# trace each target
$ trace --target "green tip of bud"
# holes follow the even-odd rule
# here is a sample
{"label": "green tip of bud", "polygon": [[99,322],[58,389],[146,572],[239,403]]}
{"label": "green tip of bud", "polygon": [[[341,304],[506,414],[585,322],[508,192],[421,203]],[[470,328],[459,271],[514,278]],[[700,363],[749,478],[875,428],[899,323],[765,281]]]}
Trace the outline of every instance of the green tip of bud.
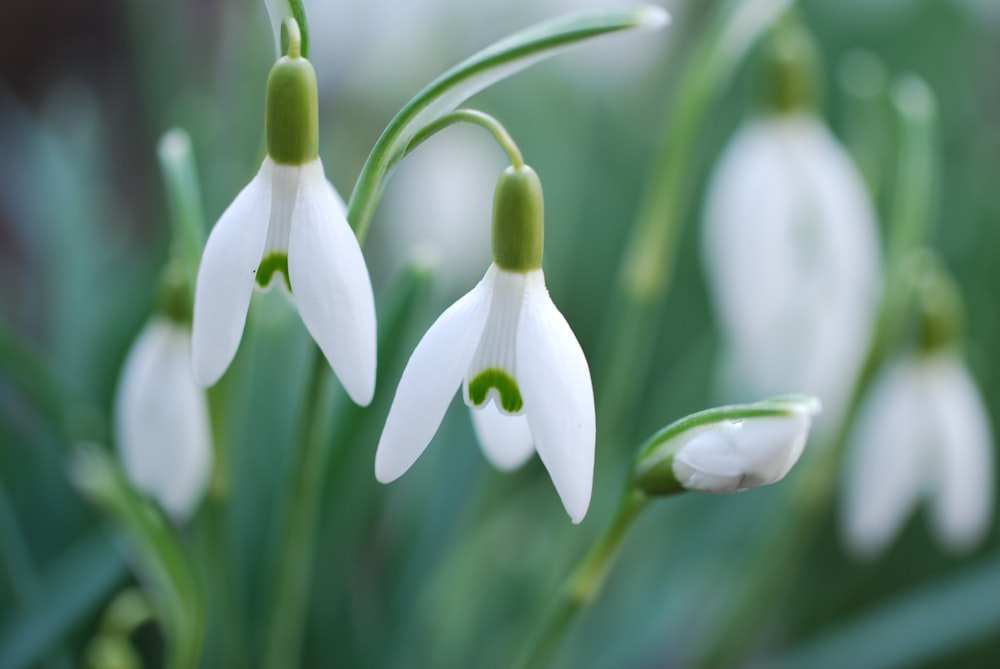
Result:
{"label": "green tip of bud", "polygon": [[268,78],[266,93],[266,133],[268,154],[277,164],[300,165],[316,159],[318,155],[318,92],[315,71],[308,60],[300,56],[297,25],[292,18],[283,23],[283,35],[288,34],[288,54],[279,59],[272,69]]}
{"label": "green tip of bud", "polygon": [[964,305],[960,290],[957,284],[936,258],[931,258],[924,265],[916,287],[916,306],[918,314],[918,343],[920,350],[929,353],[957,345],[961,338],[964,322]]}
{"label": "green tip of bud", "polygon": [[158,288],[158,308],[166,317],[175,322],[187,325],[191,325],[193,313],[193,293],[191,283],[186,272],[180,262],[174,261],[168,264],[160,277]]}
{"label": "green tip of bud", "polygon": [[817,105],[821,87],[821,70],[818,50],[810,34],[799,21],[789,16],[777,26],[762,46],[757,75],[759,92],[765,109],[780,113],[788,113],[812,108]]}
{"label": "green tip of bud", "polygon": [[544,230],[544,212],[542,186],[537,173],[528,165],[506,168],[497,183],[494,200],[493,213],[492,244],[494,261],[497,266],[508,271],[527,272],[541,268],[543,252]]}

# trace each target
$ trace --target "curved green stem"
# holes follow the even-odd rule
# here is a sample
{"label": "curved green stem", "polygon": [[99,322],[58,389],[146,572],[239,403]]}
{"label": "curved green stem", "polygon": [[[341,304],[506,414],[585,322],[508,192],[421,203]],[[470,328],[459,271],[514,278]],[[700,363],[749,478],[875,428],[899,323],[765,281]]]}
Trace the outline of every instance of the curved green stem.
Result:
{"label": "curved green stem", "polygon": [[516,169],[521,169],[524,165],[523,157],[518,147],[504,126],[494,117],[482,111],[470,109],[460,109],[440,117],[420,130],[413,138],[405,150],[403,157],[409,154],[425,141],[438,132],[452,125],[462,122],[480,126],[490,132],[501,147],[507,154]]}
{"label": "curved green stem", "polygon": [[[286,0],[289,12],[287,15],[295,20],[298,35],[290,35],[291,29],[282,17],[280,28],[281,40],[281,55],[286,55],[305,58],[309,58],[310,35],[303,0]],[[295,49],[296,53],[292,54],[290,49]]]}
{"label": "curved green stem", "polygon": [[600,591],[626,534],[648,503],[649,498],[630,481],[620,501],[615,515],[600,537],[563,585],[557,599],[535,637],[517,665],[523,669],[543,669],[549,666],[550,660],[573,621],[583,608],[590,604]]}
{"label": "curved green stem", "polygon": [[632,29],[658,29],[670,20],[661,8],[650,6],[583,12],[543,22],[507,37],[482,50],[445,72],[417,93],[390,121],[367,158],[350,197],[347,216],[359,240],[363,243],[386,181],[394,168],[405,155],[413,139],[423,128],[454,109],[474,94],[510,76],[561,52],[571,46],[601,35]]}

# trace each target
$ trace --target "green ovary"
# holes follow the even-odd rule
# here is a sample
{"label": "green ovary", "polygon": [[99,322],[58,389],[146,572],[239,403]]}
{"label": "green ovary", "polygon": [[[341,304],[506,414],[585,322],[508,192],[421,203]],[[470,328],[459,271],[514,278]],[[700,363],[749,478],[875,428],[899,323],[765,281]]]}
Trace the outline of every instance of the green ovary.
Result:
{"label": "green ovary", "polygon": [[475,406],[480,407],[484,405],[491,388],[495,388],[500,396],[500,404],[504,411],[513,414],[519,413],[523,407],[523,401],[516,381],[503,370],[495,368],[488,368],[479,373],[468,385],[469,398]]}
{"label": "green ovary", "polygon": [[271,282],[275,272],[280,272],[284,279],[285,284],[290,293],[292,290],[288,270],[288,259],[286,254],[272,254],[267,256],[261,261],[256,274],[256,282],[262,288],[267,288]]}

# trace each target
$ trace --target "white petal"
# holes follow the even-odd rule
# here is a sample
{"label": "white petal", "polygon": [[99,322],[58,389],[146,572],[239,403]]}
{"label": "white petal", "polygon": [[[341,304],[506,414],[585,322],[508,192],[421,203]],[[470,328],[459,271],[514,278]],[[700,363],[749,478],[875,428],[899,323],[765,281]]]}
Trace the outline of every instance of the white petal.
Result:
{"label": "white petal", "polygon": [[780,481],[788,473],[802,453],[811,425],[812,413],[798,412],[787,416],[753,418],[723,422],[699,433],[676,452],[673,468],[677,480],[687,489],[719,494],[734,493]]}
{"label": "white petal", "polygon": [[491,276],[488,272],[486,277],[472,290],[443,313],[421,339],[403,372],[378,445],[375,461],[376,479],[387,484],[405,473],[429,444],[466,372],[480,339],[487,316],[492,289]]}
{"label": "white petal", "polygon": [[293,297],[303,321],[350,396],[359,405],[367,405],[373,397],[376,371],[376,321],[372,286],[359,244],[346,219],[342,201],[324,176],[319,159],[302,167],[298,201],[294,210],[289,243],[288,263]]}
{"label": "white petal", "polygon": [[913,510],[925,487],[929,441],[935,439],[933,426],[929,425],[920,370],[910,361],[893,364],[879,376],[867,396],[849,440],[850,453],[846,463],[841,511],[841,524],[847,546],[859,557],[875,557],[889,545]]}
{"label": "white petal", "polygon": [[210,431],[205,392],[194,383],[190,363],[190,332],[162,318],[153,318],[141,332],[126,359],[116,393],[114,418],[117,446],[127,474],[137,488],[151,495],[178,523],[186,520],[202,499],[210,477],[212,458]]}
{"label": "white petal", "polygon": [[482,408],[470,408],[476,435],[485,455],[494,466],[502,470],[512,470],[521,466],[534,452],[532,438],[526,415],[513,415],[502,413],[497,407],[495,401],[490,401]]}
{"label": "white petal", "polygon": [[545,287],[542,271],[529,272],[517,335],[517,378],[524,402],[524,407],[536,448],[572,521],[577,524],[583,519],[589,506],[592,490],[596,433],[593,389],[587,361],[579,344],[565,319],[552,302]]}
{"label": "white petal", "polygon": [[947,353],[930,360],[927,381],[931,386],[931,401],[927,409],[936,415],[939,439],[936,462],[931,464],[931,473],[937,477],[936,494],[931,498],[931,520],[938,536],[952,550],[958,552],[969,550],[982,540],[989,529],[993,506],[994,486],[993,438],[986,409],[975,385],[956,353]]}
{"label": "white petal", "polygon": [[195,379],[203,386],[210,386],[217,382],[233,360],[241,339],[267,232],[270,210],[272,161],[266,158],[260,170],[221,216],[209,235],[198,272],[194,304],[192,352]]}

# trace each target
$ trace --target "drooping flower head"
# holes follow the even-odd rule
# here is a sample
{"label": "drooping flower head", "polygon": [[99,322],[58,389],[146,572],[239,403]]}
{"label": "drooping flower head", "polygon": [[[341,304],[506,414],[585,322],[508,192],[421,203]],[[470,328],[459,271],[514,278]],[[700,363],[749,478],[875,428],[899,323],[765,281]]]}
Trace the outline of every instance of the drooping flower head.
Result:
{"label": "drooping flower head", "polygon": [[277,61],[268,78],[266,102],[267,155],[258,173],[222,215],[209,236],[198,275],[194,310],[193,357],[196,379],[205,386],[214,384],[228,368],[240,344],[253,289],[267,290],[277,283],[296,307],[304,323],[352,399],[363,406],[371,402],[375,381],[375,313],[372,286],[358,242],[347,221],[345,204],[325,175],[318,153],[318,102],[315,74],[309,61],[299,54],[298,30],[293,19],[288,19],[289,53]]}
{"label": "drooping flower head", "polygon": [[841,530],[847,547],[859,558],[874,558],[888,548],[921,500],[927,502],[931,531],[948,550],[958,553],[973,549],[989,530],[994,498],[994,440],[987,409],[959,348],[960,297],[952,282],[938,278],[921,286],[920,346],[888,364],[872,384],[850,435],[841,496]]}
{"label": "drooping flower head", "polygon": [[543,245],[543,209],[541,183],[530,166],[507,167],[498,183],[494,200],[493,261],[480,283],[439,317],[418,344],[403,373],[378,446],[375,465],[377,479],[388,483],[405,473],[431,441],[458,387],[471,412],[477,437],[487,458],[500,469],[518,468],[537,450],[572,521],[580,522],[586,514],[591,496],[596,432],[593,392],[587,361],[571,329],[548,295],[541,266]]}
{"label": "drooping flower head", "polygon": [[205,391],[194,382],[190,363],[191,357],[190,284],[180,285],[172,280],[181,273],[168,270],[164,288],[165,308],[146,323],[127,354],[116,389],[113,418],[116,445],[126,473],[134,486],[154,498],[175,521],[182,522],[189,518],[202,499],[209,483],[213,459],[209,416]]}
{"label": "drooping flower head", "polygon": [[765,70],[766,107],[761,116],[746,123],[730,142],[717,165],[708,190],[702,243],[705,269],[725,347],[727,379],[747,393],[758,396],[801,391],[818,396],[824,404],[825,426],[839,424],[867,349],[880,294],[879,243],[875,213],[864,184],[852,161],[813,109],[815,66],[798,30],[774,43]]}

